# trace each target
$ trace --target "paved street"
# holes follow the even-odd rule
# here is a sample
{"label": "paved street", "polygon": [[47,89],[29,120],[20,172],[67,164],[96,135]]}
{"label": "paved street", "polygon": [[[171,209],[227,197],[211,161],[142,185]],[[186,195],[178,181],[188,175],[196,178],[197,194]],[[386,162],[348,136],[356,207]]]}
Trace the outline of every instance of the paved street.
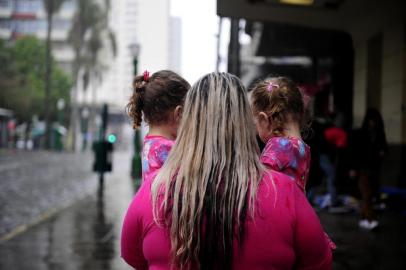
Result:
{"label": "paved street", "polygon": [[96,188],[97,180],[91,172],[91,166],[93,158],[90,153],[54,153],[43,151],[26,151],[0,150],[0,239],[10,232],[14,229],[23,228],[26,224],[30,224],[39,220],[44,215],[48,215],[70,204],[80,198],[84,197]]}
{"label": "paved street", "polygon": [[70,206],[7,241],[0,242],[0,269],[14,270],[27,269],[33,270],[48,269],[112,269],[116,270],[125,269],[130,269],[121,259],[119,255],[119,237],[124,214],[133,195],[133,187],[129,175],[130,154],[126,153],[114,153],[114,173],[105,175],[105,187],[103,195],[99,196],[97,188],[98,182],[96,175],[86,174],[88,178],[83,180],[93,183],[86,186],[88,195],[77,195],[78,200]]}
{"label": "paved street", "polygon": [[[132,181],[128,178],[130,154],[126,153],[115,152],[113,156],[114,160],[114,172],[105,176],[106,183],[103,195],[98,197],[96,176],[85,172],[84,162],[78,162],[78,174],[85,173],[80,177],[88,177],[83,182],[93,183],[84,186],[88,189],[87,194],[77,195],[75,202],[68,207],[49,217],[8,240],[0,242],[0,269],[13,270],[20,270],[87,269],[120,270],[131,269],[120,259],[119,240],[121,227],[124,214],[133,194]],[[324,211],[318,212],[326,231],[336,243],[338,247],[334,254],[334,270],[383,269],[397,270],[406,269],[406,231],[406,217],[399,212],[390,209],[380,213],[381,228],[373,232],[363,231],[358,228],[358,217],[357,213],[334,215]],[[71,178],[72,186],[78,185],[77,181]],[[36,208],[34,200],[31,207]],[[8,203],[9,207],[15,202]],[[51,192],[53,188],[46,191]]]}

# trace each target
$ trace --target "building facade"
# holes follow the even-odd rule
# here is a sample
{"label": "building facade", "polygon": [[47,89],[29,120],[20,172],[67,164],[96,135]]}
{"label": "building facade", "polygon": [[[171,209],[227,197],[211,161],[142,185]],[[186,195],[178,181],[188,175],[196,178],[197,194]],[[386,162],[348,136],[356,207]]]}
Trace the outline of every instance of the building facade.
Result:
{"label": "building facade", "polygon": [[[119,0],[117,1],[111,1],[111,9],[109,23],[116,36],[117,46],[117,54],[110,64],[103,76],[103,81],[98,94],[98,102],[106,102],[119,108],[123,108],[127,103],[132,93],[132,82],[134,70],[133,62],[134,58],[130,47],[136,44],[139,46],[139,53],[137,57],[137,74],[141,74],[145,69],[152,73],[164,69],[173,69],[180,72],[180,22],[175,23],[173,28],[172,27],[169,11],[169,0],[162,1],[160,0],[142,1],[134,0]],[[174,29],[176,35],[169,34]]]}
{"label": "building facade", "polygon": [[[42,40],[46,40],[47,23],[46,14],[44,8],[43,0],[0,0],[0,39],[11,41],[25,35],[32,35]],[[67,41],[68,35],[71,25],[71,21],[75,11],[75,0],[65,0],[58,13],[54,15],[52,38],[53,54],[56,61],[62,69],[71,74],[71,64],[74,58],[74,53]]]}
{"label": "building facade", "polygon": [[117,1],[111,1],[111,9],[109,13],[109,26],[114,33],[117,47],[116,55],[112,58],[110,54],[106,67],[103,71],[101,80],[95,85],[89,85],[89,90],[79,96],[82,101],[90,101],[92,97],[93,86],[97,88],[97,95],[96,99],[98,104],[106,103],[119,108],[124,107],[131,93],[131,85],[133,73],[133,56],[130,49],[130,45],[137,42],[137,31],[139,27],[139,2],[136,0],[121,0]]}
{"label": "building facade", "polygon": [[169,68],[174,71],[178,73],[182,72],[181,71],[181,64],[182,42],[182,21],[180,17],[170,17],[170,24],[169,47]]}
{"label": "building facade", "polygon": [[[349,1],[339,0],[323,0],[313,1],[297,0],[293,1],[271,0],[259,0],[255,1],[239,0],[217,0],[217,12],[219,16],[225,17],[242,18],[252,22],[259,22],[268,24],[268,33],[261,31],[262,36],[258,47],[267,57],[278,56],[278,50],[290,49],[290,55],[303,56],[303,48],[310,47],[311,54],[304,54],[314,60],[317,55],[323,54],[322,50],[331,50],[327,53],[333,56],[333,61],[340,64],[339,70],[336,74],[344,80],[339,79],[336,85],[337,98],[346,97],[339,102],[348,105],[353,128],[359,127],[365,114],[367,108],[374,107],[380,111],[384,120],[386,133],[389,146],[389,152],[386,157],[383,172],[383,183],[395,186],[406,186],[406,116],[406,2],[402,0],[374,1],[356,0]],[[328,63],[331,59],[325,58],[323,62]],[[283,33],[285,38],[280,38],[279,33]],[[284,31],[277,30],[284,27]],[[340,94],[345,91],[345,95]]]}

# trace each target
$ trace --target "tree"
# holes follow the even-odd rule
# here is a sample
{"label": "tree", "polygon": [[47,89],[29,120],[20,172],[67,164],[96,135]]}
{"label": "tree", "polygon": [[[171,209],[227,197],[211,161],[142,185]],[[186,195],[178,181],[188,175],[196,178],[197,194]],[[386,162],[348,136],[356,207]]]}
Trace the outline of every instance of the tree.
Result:
{"label": "tree", "polygon": [[0,95],[1,99],[0,100],[0,104],[4,105],[6,101],[5,97],[7,92],[11,89],[17,87],[18,81],[16,77],[17,69],[15,63],[11,54],[11,49],[7,46],[3,40],[0,40],[0,90],[1,88]]}
{"label": "tree", "polygon": [[[0,105],[2,107],[14,111],[16,117],[19,122],[27,122],[31,121],[33,115],[37,115],[41,118],[45,118],[44,101],[45,96],[44,89],[44,80],[46,69],[46,47],[44,43],[34,37],[25,37],[16,41],[13,46],[7,47],[4,43],[0,43]],[[56,120],[57,116],[56,103],[59,98],[63,98],[69,107],[70,95],[70,90],[72,86],[71,78],[55,65],[50,80],[50,88],[54,91],[50,92],[49,101],[46,105],[48,107],[50,120]],[[54,64],[52,57],[50,58],[51,64]]]}
{"label": "tree", "polygon": [[[109,1],[106,1],[105,8],[100,10],[100,14],[97,14],[98,22],[92,27],[90,37],[86,45],[87,54],[84,61],[85,67],[84,77],[90,79],[88,80],[92,90],[92,108],[89,119],[90,124],[89,131],[94,134],[96,128],[95,121],[96,110],[95,110],[97,98],[97,87],[102,82],[103,74],[108,68],[109,64],[106,60],[111,58],[106,56],[108,55],[112,57],[116,57],[117,49],[116,40],[113,31],[109,28],[108,23]],[[84,88],[86,89],[88,83],[84,83]]]}
{"label": "tree", "polygon": [[[69,34],[69,40],[75,52],[75,59],[73,65],[73,79],[77,86],[82,81],[85,89],[87,88],[89,81],[95,82],[95,80],[101,78],[102,73],[107,67],[108,63],[102,63],[100,56],[100,52],[105,49],[110,49],[115,56],[116,48],[116,44],[114,34],[108,27],[108,15],[110,7],[110,1],[105,0],[103,5],[100,1],[90,0],[77,0],[77,8],[74,17],[71,30]],[[79,118],[77,101],[78,87],[74,87],[72,97],[71,123],[70,128],[71,146],[75,145],[76,136],[75,136]],[[108,43],[105,42],[107,39]]]}
{"label": "tree", "polygon": [[46,53],[45,55],[46,59],[45,63],[46,67],[45,76],[45,90],[44,107],[45,129],[45,146],[48,150],[50,147],[50,123],[49,104],[51,92],[51,83],[52,69],[51,52],[52,48],[51,37],[53,25],[53,16],[60,8],[65,0],[43,0],[47,16],[47,26],[46,49]]}

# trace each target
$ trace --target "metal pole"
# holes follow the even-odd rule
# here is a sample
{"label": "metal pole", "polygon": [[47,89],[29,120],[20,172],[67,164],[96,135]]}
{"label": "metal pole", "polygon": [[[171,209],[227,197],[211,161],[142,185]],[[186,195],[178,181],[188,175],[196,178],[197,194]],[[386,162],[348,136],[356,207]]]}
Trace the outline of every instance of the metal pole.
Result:
{"label": "metal pole", "polygon": [[99,174],[99,195],[102,195],[104,190],[104,174],[105,173],[101,172]]}
{"label": "metal pole", "polygon": [[45,145],[45,149],[52,149],[51,141],[52,133],[51,135],[52,130],[52,126],[49,106],[50,108],[51,90],[52,67],[51,54],[52,46],[51,37],[51,33],[53,20],[52,16],[54,11],[54,1],[48,1],[48,5],[44,4],[47,8],[46,12],[48,25],[47,26],[46,49],[46,56],[45,87],[44,110],[45,134],[44,132]]}
{"label": "metal pole", "polygon": [[[106,104],[104,104],[102,110],[102,121],[100,129],[100,141],[103,142],[105,141],[105,136],[107,128],[108,122],[108,105]],[[99,177],[99,186],[100,192],[103,192],[104,186],[104,172],[100,172]]]}
{"label": "metal pole", "polygon": [[240,75],[240,53],[239,32],[239,19],[233,18],[232,20],[231,18],[230,35],[230,39],[228,55],[228,72],[233,74],[237,76],[238,78]]}
{"label": "metal pole", "polygon": [[218,73],[221,61],[220,49],[221,41],[222,26],[223,18],[221,17],[219,17],[219,22],[217,38],[217,55],[216,70]]}
{"label": "metal pole", "polygon": [[[134,146],[134,154],[132,160],[131,172],[131,176],[134,180],[135,188],[137,188],[140,184],[142,176],[141,155],[140,156],[141,150],[140,139],[141,135],[139,130],[135,130],[134,133],[134,138],[133,142]],[[133,60],[134,76],[138,75],[137,74],[138,61],[138,57],[139,56],[135,55]]]}

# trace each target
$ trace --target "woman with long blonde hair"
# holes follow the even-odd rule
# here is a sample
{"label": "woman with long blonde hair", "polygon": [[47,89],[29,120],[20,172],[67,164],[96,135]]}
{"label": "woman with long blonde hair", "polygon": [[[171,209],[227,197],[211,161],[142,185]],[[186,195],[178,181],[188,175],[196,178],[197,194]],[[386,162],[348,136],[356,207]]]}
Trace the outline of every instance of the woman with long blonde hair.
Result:
{"label": "woman with long blonde hair", "polygon": [[144,183],[130,205],[124,222],[122,234],[122,256],[126,262],[137,269],[327,269],[331,268],[331,252],[325,239],[319,220],[298,187],[283,174],[265,170],[259,162],[259,150],[255,140],[253,116],[246,95],[246,91],[237,77],[226,73],[211,73],[201,78],[188,92],[184,106],[183,116],[177,138],[166,162],[155,179]]}

